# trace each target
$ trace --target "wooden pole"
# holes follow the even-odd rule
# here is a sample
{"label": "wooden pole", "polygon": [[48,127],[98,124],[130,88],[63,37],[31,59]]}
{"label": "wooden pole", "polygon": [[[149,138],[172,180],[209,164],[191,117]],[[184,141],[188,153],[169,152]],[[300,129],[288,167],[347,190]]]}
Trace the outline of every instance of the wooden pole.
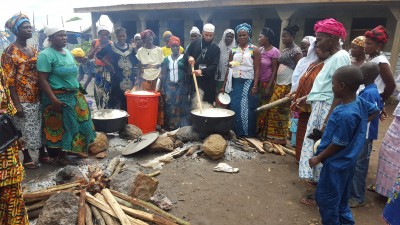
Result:
{"label": "wooden pole", "polygon": [[114,197],[108,189],[103,189],[101,192],[104,197],[116,214],[122,225],[130,225],[130,222],[128,218],[117,202]]}
{"label": "wooden pole", "polygon": [[[86,202],[85,204],[85,213],[86,211],[85,218],[85,225],[93,225],[92,214],[92,212],[90,207]],[[85,192],[85,196],[86,198],[86,194]]]}
{"label": "wooden pole", "polygon": [[85,206],[86,192],[83,188],[80,192],[79,204],[78,209],[78,221],[77,225],[85,225],[85,218],[86,210]]}
{"label": "wooden pole", "polygon": [[198,105],[200,112],[201,115],[202,113],[202,105],[200,96],[198,87],[197,80],[194,70],[194,66],[192,66],[192,73],[195,86],[196,93],[197,97]]}

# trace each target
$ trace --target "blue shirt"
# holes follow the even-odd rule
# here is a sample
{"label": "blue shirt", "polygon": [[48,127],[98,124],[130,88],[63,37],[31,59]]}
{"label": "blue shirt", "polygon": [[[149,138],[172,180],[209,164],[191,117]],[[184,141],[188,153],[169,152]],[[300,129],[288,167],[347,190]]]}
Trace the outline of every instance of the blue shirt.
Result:
{"label": "blue shirt", "polygon": [[[375,105],[381,110],[383,109],[383,106],[380,94],[379,93],[376,84],[372,83],[372,84],[366,86],[358,95],[367,101]],[[367,134],[366,138],[370,140],[376,140],[378,136],[379,116],[378,116],[371,120],[368,124]]]}
{"label": "blue shirt", "polygon": [[317,150],[317,155],[327,148],[331,144],[342,146],[345,147],[338,151],[323,161],[324,164],[329,163],[334,168],[338,170],[347,169],[354,165],[360,152],[363,147],[366,140],[366,135],[368,119],[369,116],[379,111],[376,105],[368,102],[358,96],[352,103],[338,105],[334,110],[328,120],[326,128],[322,137],[321,142]]}

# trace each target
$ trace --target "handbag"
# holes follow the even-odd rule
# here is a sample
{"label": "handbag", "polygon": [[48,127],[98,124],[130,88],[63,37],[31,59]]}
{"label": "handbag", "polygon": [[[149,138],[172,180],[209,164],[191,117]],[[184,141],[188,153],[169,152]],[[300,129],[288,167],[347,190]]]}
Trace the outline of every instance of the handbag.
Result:
{"label": "handbag", "polygon": [[4,152],[5,150],[19,138],[22,137],[22,133],[15,126],[11,118],[8,114],[0,114],[0,153]]}

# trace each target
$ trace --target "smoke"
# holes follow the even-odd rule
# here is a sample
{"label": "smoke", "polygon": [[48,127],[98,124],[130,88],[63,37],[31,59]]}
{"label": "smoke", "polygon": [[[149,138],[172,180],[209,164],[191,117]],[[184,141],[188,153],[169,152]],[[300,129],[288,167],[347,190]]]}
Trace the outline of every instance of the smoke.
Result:
{"label": "smoke", "polygon": [[[207,102],[204,102],[203,100],[204,92],[203,90],[199,88],[199,93],[202,104],[202,109],[214,108],[215,107],[211,104]],[[198,103],[197,96],[195,93],[191,100],[191,106],[192,110],[199,109]]]}

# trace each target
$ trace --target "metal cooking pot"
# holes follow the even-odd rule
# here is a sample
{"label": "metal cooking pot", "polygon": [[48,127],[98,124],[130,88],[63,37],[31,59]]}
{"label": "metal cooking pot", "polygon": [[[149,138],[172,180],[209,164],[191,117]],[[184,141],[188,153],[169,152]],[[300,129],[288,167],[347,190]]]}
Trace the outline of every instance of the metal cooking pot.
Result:
{"label": "metal cooking pot", "polygon": [[[101,110],[96,110],[92,112],[92,120],[96,131],[102,132],[109,133],[117,132],[121,130],[126,126],[129,114],[126,111],[114,109],[99,109]],[[95,114],[96,115],[101,115],[112,114],[113,111],[118,111],[119,116],[118,116],[114,118],[96,118]]]}
{"label": "metal cooking pot", "polygon": [[198,109],[191,111],[191,115],[192,125],[193,129],[199,133],[204,135],[208,134],[223,133],[227,132],[233,128],[233,124],[235,112],[230,110],[218,108],[213,108],[209,109],[204,109],[202,115]]}

